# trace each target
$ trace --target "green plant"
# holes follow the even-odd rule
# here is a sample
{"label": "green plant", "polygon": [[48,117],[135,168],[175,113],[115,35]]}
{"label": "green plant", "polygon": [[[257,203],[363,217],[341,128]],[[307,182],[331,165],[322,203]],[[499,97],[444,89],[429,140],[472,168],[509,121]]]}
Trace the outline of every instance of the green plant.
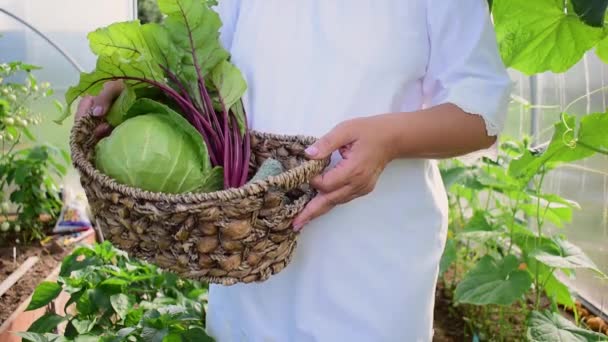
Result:
{"label": "green plant", "polygon": [[[503,340],[553,341],[560,337],[586,341],[608,340],[606,336],[588,331],[561,317],[558,306],[574,308],[574,299],[570,289],[559,280],[561,276],[574,276],[576,269],[592,269],[599,277],[607,278],[581,249],[565,239],[562,234],[548,234],[547,225],[563,227],[581,207],[575,202],[542,190],[546,175],[557,167],[599,154],[608,155],[608,114],[573,115],[567,106],[555,126],[552,140],[543,147],[531,146],[527,137],[521,140],[505,139],[500,143],[500,154],[497,160],[484,159],[471,166],[452,160],[442,164],[442,174],[449,193],[450,213],[449,236],[441,263],[440,273],[453,293],[455,303],[474,308],[474,317],[470,322],[472,330],[479,330],[488,337]],[[593,48],[601,59],[608,63],[608,31],[605,27],[605,16],[608,0],[573,0],[557,1],[495,0],[490,2],[501,55],[506,66],[528,75],[549,71],[559,73],[567,71]],[[504,329],[509,319],[516,321],[522,317],[526,320],[526,329]],[[550,300],[548,307],[543,299]]]}
{"label": "green plant", "polygon": [[[159,9],[167,17],[160,23],[142,24],[138,21],[120,22],[95,30],[88,35],[92,51],[97,57],[97,67],[90,73],[81,74],[79,83],[68,89],[65,96],[68,110],[59,122],[67,116],[74,100],[85,94],[96,95],[102,88],[104,82],[112,80],[122,80],[126,88],[113,106],[120,109],[111,112],[109,123],[119,126],[135,119],[125,116],[138,97],[165,103],[183,116],[192,127],[199,133],[197,139],[205,143],[205,160],[199,160],[205,177],[214,176],[218,173],[210,167],[222,169],[224,187],[238,187],[246,183],[250,153],[250,136],[247,132],[245,112],[240,99],[248,86],[240,72],[229,60],[229,53],[221,46],[219,31],[222,24],[219,15],[210,7],[211,1],[191,0],[158,0]],[[127,143],[146,150],[144,145],[137,145],[138,141],[132,141]],[[122,140],[135,139],[135,135],[125,135]],[[157,111],[138,111],[139,116]],[[133,133],[142,130],[131,126]],[[181,129],[183,125],[174,126]]]}
{"label": "green plant", "polygon": [[[51,95],[52,91],[48,83],[39,84],[32,73],[37,67],[19,62],[0,64],[0,198],[3,202],[0,211],[3,221],[0,239],[6,239],[11,236],[21,237],[25,242],[44,237],[46,225],[40,219],[41,215],[48,215],[54,220],[61,210],[61,199],[55,178],[63,176],[66,171],[65,164],[69,159],[67,154],[45,145],[24,146],[27,141],[30,145],[36,140],[27,127],[40,122],[40,116],[31,110],[32,102]],[[9,214],[16,214],[16,219],[11,218]],[[11,206],[15,208],[11,213]]]}
{"label": "green plant", "polygon": [[[63,290],[69,294],[70,298],[66,305],[68,314],[61,316],[54,313],[47,313],[31,325],[27,332],[17,333],[27,341],[110,341],[114,342],[125,341],[199,342],[213,341],[205,332],[205,308],[207,289],[204,285],[193,281],[181,279],[172,273],[165,272],[153,265],[128,258],[125,253],[105,242],[91,247],[79,247],[64,259],[57,282],[43,282],[36,289],[27,310],[32,310],[49,305]],[[57,325],[61,323],[66,323],[65,334],[57,335]]]}
{"label": "green plant", "polygon": [[608,32],[604,29],[606,8],[608,4],[608,0],[493,0],[492,5],[492,13],[502,58],[506,65],[529,75],[550,71],[558,73],[567,71],[582,58],[585,53],[595,48],[598,56],[608,63]]}
{"label": "green plant", "polygon": [[[458,304],[512,306],[523,307],[525,312],[538,312],[542,310],[541,297],[547,297],[551,302],[554,311],[559,305],[574,308],[574,299],[568,287],[559,280],[558,274],[569,276],[577,269],[586,268],[595,271],[600,277],[606,277],[580,248],[569,242],[560,234],[549,234],[545,228],[548,223],[561,227],[571,220],[574,210],[580,209],[577,203],[550,193],[543,192],[543,181],[548,172],[564,163],[582,159],[597,153],[607,153],[608,137],[600,133],[608,130],[608,114],[587,115],[583,117],[578,128],[573,117],[564,113],[563,120],[556,124],[554,136],[546,150],[531,152],[525,141],[506,140],[502,142],[498,161],[484,159],[480,164],[468,165],[452,161],[443,166],[442,173],[445,184],[449,191],[449,202],[452,210],[450,220],[450,236],[442,262],[442,273],[453,263],[455,272],[461,271],[465,274],[451,274],[448,286],[454,290],[454,301]],[[530,320],[530,329],[536,329],[537,320]],[[530,298],[532,302],[529,307],[526,301]],[[499,314],[505,308],[499,307]]]}

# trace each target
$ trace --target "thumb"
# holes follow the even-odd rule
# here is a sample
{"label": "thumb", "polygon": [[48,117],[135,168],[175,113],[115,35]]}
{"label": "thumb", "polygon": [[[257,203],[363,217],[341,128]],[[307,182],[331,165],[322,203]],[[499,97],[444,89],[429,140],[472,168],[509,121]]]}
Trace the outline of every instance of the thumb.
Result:
{"label": "thumb", "polygon": [[348,125],[340,124],[325,135],[320,138],[312,145],[307,148],[305,152],[311,159],[324,159],[331,155],[332,153],[340,148],[353,142],[354,140],[352,129]]}
{"label": "thumb", "polygon": [[97,96],[93,98],[93,103],[92,112],[93,116],[104,116],[108,111],[112,105],[115,99],[119,96],[123,89],[123,83],[120,81],[110,81],[105,83],[102,91]]}

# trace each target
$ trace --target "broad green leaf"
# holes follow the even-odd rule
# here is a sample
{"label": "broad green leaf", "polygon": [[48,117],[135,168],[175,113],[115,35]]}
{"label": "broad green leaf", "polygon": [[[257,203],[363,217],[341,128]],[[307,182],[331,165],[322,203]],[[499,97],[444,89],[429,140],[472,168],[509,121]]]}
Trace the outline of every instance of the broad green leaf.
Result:
{"label": "broad green leaf", "polygon": [[546,279],[546,283],[544,285],[544,290],[547,297],[553,300],[557,303],[569,307],[574,307],[574,299],[568,287],[556,278],[552,273],[548,278],[542,277],[540,279]]}
{"label": "broad green leaf", "polygon": [[229,54],[222,46],[219,39],[219,32],[222,24],[218,14],[201,1],[197,0],[158,0],[158,7],[166,16],[164,23],[176,48],[174,52],[181,56],[182,71],[183,79],[187,80],[186,85],[198,79],[193,56],[195,54],[202,78],[221,61],[228,58]]}
{"label": "broad green leaf", "polygon": [[608,6],[608,0],[571,0],[572,5],[576,14],[580,17],[582,21],[591,26],[596,27],[603,27],[606,10]]}
{"label": "broad green leaf", "polygon": [[131,106],[135,103],[136,99],[136,94],[132,87],[126,86],[122,91],[120,95],[116,99],[110,108],[106,117],[107,122],[111,124],[114,128],[124,121],[124,116],[128,111]]}
{"label": "broad green leaf", "polygon": [[90,295],[97,310],[104,311],[111,309],[110,297],[108,292],[105,291],[101,288],[94,288],[90,294]]}
{"label": "broad green leaf", "polygon": [[596,48],[596,53],[601,60],[605,63],[608,63],[608,36],[605,37],[599,42]]}
{"label": "broad green leaf", "polygon": [[578,134],[578,138],[579,144],[584,144],[593,148],[608,151],[608,134],[605,133],[608,131],[608,113],[594,113],[586,115],[581,118],[579,131]]}
{"label": "broad green leaf", "polygon": [[114,277],[113,277],[106,279],[99,284],[98,287],[107,293],[113,293],[111,294],[122,292],[122,291],[126,286],[130,284],[130,282],[126,280]]}
{"label": "broad green leaf", "polygon": [[541,251],[552,254],[559,254],[560,250],[559,246],[557,246],[554,240],[547,237],[543,236],[539,238],[535,233],[530,231],[526,229],[522,229],[516,228],[513,237],[513,242],[521,249],[524,256],[531,255]]}
{"label": "broad green leaf", "polygon": [[86,335],[81,335],[77,336],[74,340],[74,342],[98,342],[100,341],[100,337],[95,335],[89,334],[84,334]]}
{"label": "broad green leaf", "polygon": [[537,214],[540,215],[541,219],[549,221],[558,227],[562,228],[564,224],[570,222],[572,218],[572,209],[568,206],[561,204],[555,203],[549,204],[542,200],[540,207],[536,204],[521,204],[520,207],[524,212],[531,217],[536,218]]}
{"label": "broad green leaf", "polygon": [[97,56],[114,57],[118,56],[121,60],[136,61],[144,61],[159,64],[177,73],[179,69],[179,55],[175,53],[175,49],[171,40],[168,32],[164,26],[154,23],[141,25],[137,19],[133,21],[121,22],[115,23],[105,27],[99,28],[88,34],[88,38],[91,49]]}
{"label": "broad green leaf", "polygon": [[129,310],[125,318],[125,325],[128,326],[133,326],[137,325],[142,318],[144,313],[144,309],[140,307],[138,308]]}
{"label": "broad green leaf", "polygon": [[481,210],[477,210],[463,228],[464,232],[483,231],[494,231],[496,228],[489,223],[486,216],[486,212]]}
{"label": "broad green leaf", "polygon": [[28,329],[27,332],[42,333],[47,333],[52,331],[57,328],[59,324],[66,320],[66,318],[58,315],[54,313],[46,313],[35,321]]}
{"label": "broad green leaf", "polygon": [[213,338],[209,337],[205,330],[203,328],[199,327],[191,327],[189,330],[181,334],[181,335],[183,342],[212,342],[216,341]]}
{"label": "broad green leaf", "polygon": [[562,316],[558,313],[547,311],[540,312],[536,311],[532,311],[528,317],[527,326],[527,337],[530,342],[552,342],[559,341],[578,342],[601,341],[607,341],[606,336],[598,333],[580,328]]}
{"label": "broad green leaf", "polygon": [[578,202],[559,196],[555,194],[530,194],[531,201],[536,202],[538,198],[541,198],[541,206],[545,206],[548,204],[560,204],[570,208],[579,210],[582,208]]}
{"label": "broad green leaf", "polygon": [[99,28],[91,32],[87,36],[91,51],[98,56],[111,56],[116,55],[123,59],[128,60],[146,59],[149,60],[153,59],[149,49],[141,31],[141,26],[138,20],[122,22],[115,23],[108,26]]}
{"label": "broad green leaf", "polygon": [[[164,84],[164,68],[167,68],[178,74],[180,69],[179,55],[175,53],[175,49],[165,28],[157,24],[140,25],[138,21],[116,23],[96,30],[88,35],[90,45],[92,50],[98,57],[96,67],[91,73],[81,73],[78,85],[69,88],[65,96],[67,105],[63,114],[56,122],[60,123],[70,115],[71,105],[77,98],[84,94],[97,95],[101,90],[105,81],[127,77],[145,79]],[[126,84],[138,84],[138,80],[125,80]],[[115,114],[110,119],[116,121]]]}
{"label": "broad green leaf", "polygon": [[539,154],[533,155],[530,151],[526,151],[524,155],[518,159],[511,162],[508,171],[511,176],[520,180],[520,184],[527,184],[533,176],[537,174],[543,167],[551,168],[564,162],[570,162],[586,158],[594,154],[594,151],[583,147],[577,144],[576,133],[576,118],[564,112],[560,121],[556,123],[554,133],[550,143],[545,151]]}
{"label": "broad green leaf", "polygon": [[174,43],[182,57],[184,73],[189,74],[196,75],[196,72],[193,61],[192,56],[196,56],[199,65],[203,76],[207,75],[207,73],[221,61],[228,58],[228,53],[222,46],[219,38],[219,34],[222,23],[218,14],[201,1],[197,0],[158,0],[158,7],[167,17],[164,22]]}
{"label": "broad green leaf", "polygon": [[176,332],[172,332],[164,337],[162,342],[183,342],[180,334]]}
{"label": "broad green leaf", "polygon": [[142,330],[141,337],[144,342],[163,342],[164,337],[169,333],[169,332],[168,328],[164,328],[158,329],[151,327],[144,327]]}
{"label": "broad green leaf", "polygon": [[501,54],[505,64],[529,75],[549,71],[557,73],[564,72],[579,61],[586,52],[596,45],[602,36],[602,29],[589,26],[584,23],[575,15],[565,13],[562,2],[554,0],[495,0],[493,4],[493,14],[497,37]]}
{"label": "broad green leaf", "polygon": [[31,301],[27,307],[26,311],[37,309],[45,306],[53,300],[61,293],[62,287],[58,283],[54,282],[44,281],[37,286],[32,297]]}
{"label": "broad green leaf", "polygon": [[545,249],[534,252],[534,258],[539,261],[548,266],[558,268],[572,269],[573,268],[586,268],[601,273],[601,272],[591,259],[577,246],[566,240],[557,237],[552,240],[558,248],[558,250],[551,250]]}
{"label": "broad green leaf", "polygon": [[556,276],[556,272],[560,272],[559,271],[545,265],[532,258],[526,258],[526,267],[531,277],[538,277],[541,288],[549,299],[555,303],[571,307],[574,305],[574,298],[568,287],[559,280]]}
{"label": "broad green leaf", "polygon": [[79,334],[84,334],[88,333],[92,330],[96,323],[96,320],[90,320],[73,318],[70,322],[75,329],[78,333]]}
{"label": "broad green leaf", "polygon": [[455,301],[459,303],[467,303],[477,305],[497,304],[500,305],[509,305],[522,297],[524,293],[530,289],[532,282],[528,272],[518,269],[519,263],[517,257],[508,254],[504,259],[497,262],[492,257],[488,256],[483,257],[465,276],[463,280],[459,283],[455,291],[454,296]]}
{"label": "broad green leaf", "polygon": [[97,308],[93,299],[93,289],[88,289],[79,298],[76,303],[76,308],[79,314],[88,315],[92,314],[96,312]]}
{"label": "broad green leaf", "polygon": [[164,72],[156,61],[143,59],[126,59],[117,54],[109,56],[99,56],[97,62],[95,70],[89,73],[81,73],[79,83],[71,87],[66,91],[65,98],[67,104],[64,114],[54,122],[61,123],[70,115],[71,105],[76,99],[85,94],[96,95],[102,90],[104,82],[125,77],[130,79],[125,81],[126,85],[139,83],[144,79],[150,82],[157,82],[164,85]]}
{"label": "broad green leaf", "polygon": [[22,337],[24,341],[39,342],[50,342],[54,341],[57,337],[57,335],[28,332],[14,332],[15,335]]}
{"label": "broad green leaf", "polygon": [[468,241],[466,240],[474,241],[478,243],[484,243],[488,241],[494,241],[498,239],[503,233],[499,231],[465,231],[457,234],[458,239]]}
{"label": "broad green leaf", "polygon": [[124,337],[128,336],[133,333],[136,329],[137,328],[131,327],[126,327],[128,328],[123,328],[118,331],[117,334],[118,337]]}
{"label": "broad green leaf", "polygon": [[130,297],[122,293],[121,293],[110,296],[110,301],[113,309],[119,316],[122,319],[126,318],[130,310],[133,306],[134,302]]}
{"label": "broad green leaf", "polygon": [[211,80],[218,91],[223,102],[227,110],[231,109],[233,105],[239,101],[247,89],[247,85],[239,69],[229,62],[227,61],[221,61],[211,72]]}
{"label": "broad green leaf", "polygon": [[149,23],[141,26],[142,34],[147,43],[148,48],[155,60],[175,74],[179,74],[181,71],[181,60],[180,56],[176,51],[175,45],[173,43],[170,35],[166,27],[163,26],[156,23]]}
{"label": "broad green leaf", "polygon": [[495,230],[498,228],[487,221],[486,212],[481,210],[477,210],[473,215],[470,220],[466,223],[461,232],[458,233],[458,238],[467,240],[471,240],[476,241],[480,243],[484,243],[486,241],[495,239],[502,235],[502,232]]}
{"label": "broad green leaf", "polygon": [[238,123],[241,135],[245,134],[247,130],[247,125],[245,111],[242,101],[236,101],[232,107],[232,111],[236,118],[237,122]]}
{"label": "broad green leaf", "polygon": [[453,184],[459,181],[463,177],[464,177],[468,169],[464,167],[460,166],[455,167],[447,168],[440,168],[443,183],[446,190],[449,190]]}
{"label": "broad green leaf", "polygon": [[457,258],[456,244],[454,239],[448,239],[440,262],[440,266],[439,275],[442,275]]}
{"label": "broad green leaf", "polygon": [[508,174],[506,169],[501,165],[484,165],[480,173],[475,176],[475,180],[484,186],[501,192],[517,191],[520,187],[520,184]]}

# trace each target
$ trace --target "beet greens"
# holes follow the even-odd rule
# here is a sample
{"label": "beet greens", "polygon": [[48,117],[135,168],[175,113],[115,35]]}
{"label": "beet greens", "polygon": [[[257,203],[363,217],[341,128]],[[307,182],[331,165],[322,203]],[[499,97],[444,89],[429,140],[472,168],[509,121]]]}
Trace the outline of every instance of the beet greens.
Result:
{"label": "beet greens", "polygon": [[[240,72],[229,60],[229,54],[222,46],[219,37],[221,22],[219,17],[210,6],[211,2],[196,0],[158,0],[159,9],[166,16],[162,24],[150,23],[141,25],[139,21],[120,22],[95,30],[88,35],[91,49],[97,56],[96,69],[89,73],[82,73],[78,85],[70,88],[66,94],[67,109],[79,97],[86,94],[96,95],[101,91],[104,82],[112,80],[123,80],[125,89],[112,108],[109,122],[115,126],[124,121],[127,110],[138,98],[147,97],[169,105],[184,117],[200,134],[205,143],[211,165],[223,168],[224,188],[239,187],[247,181],[250,144],[245,112],[240,100],[246,89],[246,83]],[[63,121],[70,113],[66,112],[59,122]],[[151,87],[158,92],[150,92]]]}

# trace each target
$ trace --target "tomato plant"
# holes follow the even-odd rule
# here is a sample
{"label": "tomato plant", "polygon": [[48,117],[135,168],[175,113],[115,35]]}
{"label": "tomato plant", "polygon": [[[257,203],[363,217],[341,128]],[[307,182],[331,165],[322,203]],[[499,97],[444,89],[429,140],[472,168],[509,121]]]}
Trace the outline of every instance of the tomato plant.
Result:
{"label": "tomato plant", "polygon": [[38,83],[32,72],[39,67],[20,62],[0,63],[0,202],[0,216],[3,220],[0,235],[0,242],[15,238],[25,242],[43,238],[47,227],[40,219],[41,215],[47,215],[54,219],[58,216],[61,209],[60,193],[56,180],[65,174],[69,157],[65,151],[60,151],[50,146],[39,144],[27,147],[23,146],[25,142],[35,142],[35,138],[28,127],[40,123],[41,117],[30,108],[33,102],[53,94],[49,83]]}
{"label": "tomato plant", "polygon": [[[200,342],[213,341],[205,332],[205,309],[207,286],[198,282],[181,279],[174,274],[166,272],[151,264],[131,259],[123,252],[105,242],[97,245],[77,248],[62,262],[60,274],[56,282],[43,282],[36,288],[27,310],[32,310],[49,305],[63,290],[69,294],[70,298],[66,305],[68,314],[61,316],[54,313],[47,313],[31,325],[27,332],[18,333],[27,341],[101,341],[105,342],[134,341]],[[62,335],[57,335],[57,326],[61,323],[67,323],[65,331]]]}

